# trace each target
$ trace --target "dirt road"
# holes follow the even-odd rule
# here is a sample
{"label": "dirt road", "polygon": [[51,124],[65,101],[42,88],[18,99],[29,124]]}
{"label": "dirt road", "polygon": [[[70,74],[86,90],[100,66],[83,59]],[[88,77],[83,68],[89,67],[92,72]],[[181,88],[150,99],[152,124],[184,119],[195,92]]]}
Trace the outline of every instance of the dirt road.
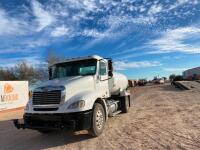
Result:
{"label": "dirt road", "polygon": [[29,149],[27,150],[46,149],[93,149],[91,150],[98,149],[102,150],[105,149],[144,149],[196,149],[194,150],[200,149],[200,92],[190,91],[182,91],[175,89],[169,85],[162,85],[160,86],[154,86],[138,87],[131,90],[132,94],[132,105],[128,114],[121,114],[116,117],[109,119],[103,134],[97,138],[92,138],[88,136],[86,131],[71,133],[66,133],[58,132],[47,135],[43,135],[35,131],[29,130],[19,130],[15,129],[10,121],[0,121],[0,149],[6,150]]}

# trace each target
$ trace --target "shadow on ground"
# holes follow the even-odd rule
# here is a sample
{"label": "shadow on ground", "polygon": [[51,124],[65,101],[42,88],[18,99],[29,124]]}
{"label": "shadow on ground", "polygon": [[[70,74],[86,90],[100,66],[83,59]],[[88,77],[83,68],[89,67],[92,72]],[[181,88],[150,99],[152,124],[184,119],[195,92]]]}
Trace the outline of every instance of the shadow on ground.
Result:
{"label": "shadow on ground", "polygon": [[25,149],[34,150],[52,148],[59,146],[66,145],[73,143],[79,142],[85,140],[92,138],[92,137],[88,135],[86,131],[84,132],[86,133],[77,133],[61,131],[49,133],[50,134],[42,134],[36,131],[25,129],[27,130],[17,130],[14,126],[12,122],[13,121],[1,121],[0,124],[0,141],[1,149],[8,150],[13,149],[17,150],[18,149]]}
{"label": "shadow on ground", "polygon": [[175,92],[179,92],[184,91],[180,89],[175,87],[176,86],[173,86],[170,84],[167,85],[163,86],[159,86],[161,87],[163,91],[170,91]]}

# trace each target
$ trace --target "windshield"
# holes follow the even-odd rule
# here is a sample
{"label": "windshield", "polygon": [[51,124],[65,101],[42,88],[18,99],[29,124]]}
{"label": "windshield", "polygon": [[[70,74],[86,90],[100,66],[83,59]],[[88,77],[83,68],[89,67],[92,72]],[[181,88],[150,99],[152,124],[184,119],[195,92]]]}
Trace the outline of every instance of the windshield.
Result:
{"label": "windshield", "polygon": [[72,76],[77,76],[94,75],[96,73],[96,69],[97,61],[96,59],[88,59],[90,60],[85,60],[70,62],[68,62],[57,64],[52,68],[53,72],[53,78],[60,78]]}

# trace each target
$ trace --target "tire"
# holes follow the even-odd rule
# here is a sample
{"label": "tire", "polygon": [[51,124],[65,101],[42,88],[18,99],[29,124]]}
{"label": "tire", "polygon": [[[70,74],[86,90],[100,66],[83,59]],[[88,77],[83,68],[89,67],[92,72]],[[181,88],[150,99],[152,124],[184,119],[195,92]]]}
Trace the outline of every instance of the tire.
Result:
{"label": "tire", "polygon": [[128,113],[128,112],[130,105],[130,97],[128,96],[127,96],[123,97],[123,99],[121,101],[122,106],[121,104],[122,109],[121,107],[122,110],[122,113]]}
{"label": "tire", "polygon": [[94,136],[92,137],[97,137],[103,132],[105,125],[105,111],[103,107],[100,103],[95,103],[94,105],[92,118],[90,130],[89,131],[90,135]]}

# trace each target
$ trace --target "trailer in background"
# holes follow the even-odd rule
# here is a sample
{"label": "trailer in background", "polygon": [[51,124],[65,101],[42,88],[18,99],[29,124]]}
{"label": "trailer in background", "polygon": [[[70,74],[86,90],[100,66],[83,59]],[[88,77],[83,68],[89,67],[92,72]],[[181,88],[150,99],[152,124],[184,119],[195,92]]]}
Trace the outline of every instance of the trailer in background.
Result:
{"label": "trailer in background", "polygon": [[129,87],[132,87],[137,86],[138,81],[137,80],[129,79],[128,82]]}
{"label": "trailer in background", "polygon": [[3,112],[9,110],[20,108],[25,106],[29,98],[28,92],[29,94],[28,85],[28,81],[0,81],[0,112]]}

